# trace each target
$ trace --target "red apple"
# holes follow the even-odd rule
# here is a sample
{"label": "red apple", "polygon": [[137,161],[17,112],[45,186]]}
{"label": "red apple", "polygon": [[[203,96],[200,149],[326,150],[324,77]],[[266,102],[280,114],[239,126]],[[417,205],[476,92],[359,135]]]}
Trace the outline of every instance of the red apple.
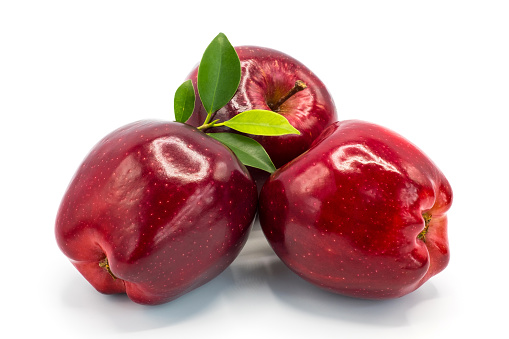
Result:
{"label": "red apple", "polygon": [[61,249],[79,271],[98,291],[108,294],[125,292],[133,301],[143,304],[161,304],[172,300],[204,284],[222,272],[234,259],[244,245],[254,218],[257,204],[256,186],[246,169],[226,147],[193,127],[176,122],[140,121],[114,131],[95,146],[79,168],[65,194],[56,218],[56,239]]}
{"label": "red apple", "polygon": [[[235,47],[241,63],[242,73],[240,84],[236,93],[228,104],[216,112],[212,119],[227,120],[242,112],[253,109],[271,110],[280,114],[287,118],[291,125],[300,131],[301,135],[265,136],[248,135],[263,145],[276,167],[280,167],[308,149],[325,127],[337,119],[334,103],[324,84],[303,64],[290,56],[278,51],[266,48],[250,46]],[[193,81],[196,94],[196,102],[193,114],[187,123],[196,127],[203,124],[207,114],[200,100],[197,88],[198,65],[187,78]],[[207,132],[216,132],[228,130],[224,126],[208,129]]]}
{"label": "red apple", "polygon": [[446,213],[452,202],[452,189],[442,173],[422,151],[401,136],[385,128],[366,122],[352,120],[334,123],[325,130],[308,151],[275,172],[264,185],[259,198],[261,226],[274,251],[290,269],[308,281],[328,290],[349,296],[372,299],[380,299],[400,297],[413,291],[447,266],[449,259]]}

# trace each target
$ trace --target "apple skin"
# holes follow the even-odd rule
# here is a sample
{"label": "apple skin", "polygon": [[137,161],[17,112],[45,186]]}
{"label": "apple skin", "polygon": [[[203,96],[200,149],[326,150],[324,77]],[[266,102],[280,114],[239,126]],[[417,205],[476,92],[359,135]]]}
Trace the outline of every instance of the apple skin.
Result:
{"label": "apple skin", "polygon": [[[136,303],[152,305],[168,302],[204,284],[222,272],[236,257],[245,243],[256,212],[257,202],[256,186],[246,169],[226,147],[193,127],[181,123],[144,120],[133,123],[114,131],[95,146],[79,168],[69,186],[58,211],[55,230],[58,245],[71,262],[98,291],[106,294],[125,293]],[[106,257],[109,268],[104,267]]]}
{"label": "apple skin", "polygon": [[[325,130],[308,151],[273,173],[262,189],[259,198],[259,211],[261,227],[273,250],[289,268],[306,280],[325,289],[348,296],[369,299],[384,299],[400,297],[414,291],[431,277],[444,269],[449,261],[446,213],[452,202],[452,190],[446,178],[430,159],[414,145],[399,135],[383,127],[363,121],[349,120],[334,123]],[[426,225],[425,219],[429,219],[426,235],[420,235]]]}
{"label": "apple skin", "polygon": [[[305,82],[307,88],[295,94],[283,103],[276,112],[286,117],[290,124],[300,131],[301,135],[266,136],[248,135],[263,146],[271,158],[277,169],[308,149],[325,127],[337,120],[336,109],[332,98],[322,81],[302,63],[287,54],[268,48],[249,46],[235,47],[241,63],[242,74],[240,84],[236,93],[229,103],[214,114],[213,119],[225,121],[242,112],[253,109],[272,110],[269,106],[275,103],[293,88],[297,79]],[[196,98],[194,111],[187,123],[197,127],[203,124],[207,114],[199,97],[197,86],[198,65],[186,78],[192,80],[195,91]],[[207,132],[216,132],[233,131],[225,127],[216,127],[207,130]]]}

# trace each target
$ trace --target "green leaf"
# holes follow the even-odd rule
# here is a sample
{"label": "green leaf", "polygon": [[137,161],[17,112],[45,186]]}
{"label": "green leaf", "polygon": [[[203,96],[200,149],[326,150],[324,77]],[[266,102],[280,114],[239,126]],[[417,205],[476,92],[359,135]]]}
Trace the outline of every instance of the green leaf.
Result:
{"label": "green leaf", "polygon": [[185,123],[189,118],[193,112],[195,103],[195,94],[193,85],[191,80],[187,80],[179,87],[175,93],[174,100],[174,108],[175,118],[177,122]]}
{"label": "green leaf", "polygon": [[250,134],[259,135],[273,136],[291,134],[300,134],[300,132],[291,125],[285,117],[272,111],[255,109],[243,112],[224,122],[224,125],[241,132]]}
{"label": "green leaf", "polygon": [[206,133],[211,137],[219,141],[232,150],[239,160],[245,165],[261,169],[271,173],[275,171],[276,169],[269,156],[261,144],[251,138],[241,135],[233,133]]}
{"label": "green leaf", "polygon": [[241,68],[239,58],[235,50],[223,33],[219,33],[216,37],[209,45],[203,54],[198,71],[198,90],[200,98],[206,111],[209,115],[218,110],[228,103],[235,93],[239,85],[241,76]]}

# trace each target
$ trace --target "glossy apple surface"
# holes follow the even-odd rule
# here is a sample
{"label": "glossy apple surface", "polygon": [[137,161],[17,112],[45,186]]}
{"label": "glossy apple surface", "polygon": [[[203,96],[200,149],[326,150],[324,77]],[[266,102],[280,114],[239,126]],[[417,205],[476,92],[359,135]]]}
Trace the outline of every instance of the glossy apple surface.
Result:
{"label": "glossy apple surface", "polygon": [[452,190],[446,178],[430,159],[414,145],[396,133],[380,126],[366,122],[351,120],[335,123],[327,128],[308,151],[275,172],[263,186],[260,196],[260,222],[266,237],[277,254],[288,267],[309,282],[334,292],[359,298],[380,299],[400,297],[413,291],[447,266],[449,259],[446,213],[452,202]]}
{"label": "glossy apple surface", "polygon": [[224,270],[234,259],[244,245],[255,215],[257,200],[256,186],[246,169],[226,147],[193,127],[175,122],[140,121],[118,129],[99,142],[85,159],[69,185],[59,209],[56,221],[56,237],[59,247],[86,279],[101,293],[126,293],[133,301],[143,304],[160,304],[170,301],[207,282]]}
{"label": "glossy apple surface", "polygon": [[[267,136],[250,136],[264,146],[276,167],[280,167],[308,149],[325,127],[337,120],[335,105],[330,95],[322,81],[302,63],[290,56],[281,52],[266,48],[250,46],[235,47],[241,63],[242,73],[239,88],[230,102],[224,107],[216,112],[213,118],[222,121],[228,120],[237,114],[248,110],[255,109],[273,110],[287,118],[291,125],[300,131],[301,135]],[[188,123],[196,127],[202,125],[207,114],[199,98],[197,87],[197,80],[198,66],[190,74],[188,78],[192,80],[196,94],[195,110]],[[293,88],[297,80],[303,81],[307,87],[293,95],[274,110],[275,104]],[[206,132],[216,132],[230,130],[223,127],[215,127]]]}

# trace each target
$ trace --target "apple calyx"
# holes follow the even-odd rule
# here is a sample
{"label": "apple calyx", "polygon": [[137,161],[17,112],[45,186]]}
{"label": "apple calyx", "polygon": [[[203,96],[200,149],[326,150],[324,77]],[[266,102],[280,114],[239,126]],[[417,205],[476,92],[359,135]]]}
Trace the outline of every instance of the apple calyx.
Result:
{"label": "apple calyx", "polygon": [[110,268],[109,263],[107,257],[104,258],[104,259],[99,262],[99,267],[104,268],[113,279],[116,280],[118,279],[112,272]]}
{"label": "apple calyx", "polygon": [[425,222],[425,226],[423,230],[421,231],[417,237],[418,239],[424,241],[422,242],[426,242],[426,235],[428,231],[432,216],[430,213],[426,212],[425,211],[422,215]]}
{"label": "apple calyx", "polygon": [[267,104],[270,108],[272,111],[276,112],[280,109],[278,108],[291,97],[295,94],[307,88],[307,86],[304,81],[298,79],[295,83],[294,87],[285,95],[279,99],[276,103],[267,103]]}

